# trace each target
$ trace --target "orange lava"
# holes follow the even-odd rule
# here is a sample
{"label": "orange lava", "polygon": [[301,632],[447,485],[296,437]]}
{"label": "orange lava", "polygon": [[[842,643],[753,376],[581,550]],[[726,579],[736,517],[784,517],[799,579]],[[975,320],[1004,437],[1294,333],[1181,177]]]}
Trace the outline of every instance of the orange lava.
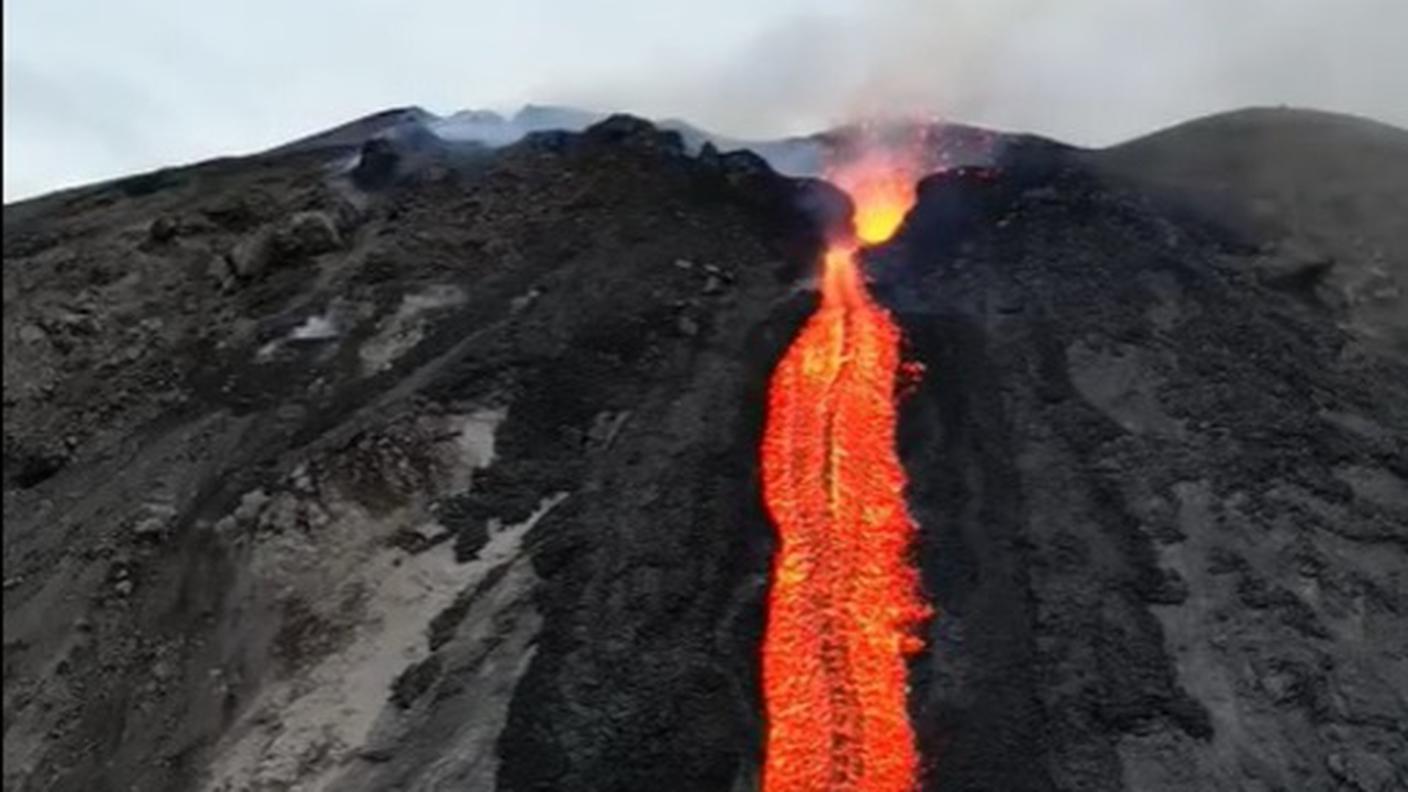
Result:
{"label": "orange lava", "polygon": [[[905,480],[895,447],[897,377],[901,374],[900,332],[888,313],[871,299],[860,272],[857,241],[835,243],[825,254],[819,305],[777,366],[771,380],[762,458],[764,498],[781,542],[774,564],[763,653],[763,682],[767,722],[764,792],[911,792],[917,781],[918,756],[907,710],[906,656],[921,649],[916,627],[928,614],[909,555],[914,529],[903,499]],[[855,236],[862,243],[879,243],[894,233],[914,199],[916,170],[887,155],[864,157],[830,176],[856,203]]]}
{"label": "orange lava", "polygon": [[855,207],[854,227],[856,236],[863,244],[876,244],[886,241],[893,235],[916,200],[917,176],[915,159],[904,150],[877,149],[863,153],[859,158],[835,170],[830,176],[830,180],[849,195]]}

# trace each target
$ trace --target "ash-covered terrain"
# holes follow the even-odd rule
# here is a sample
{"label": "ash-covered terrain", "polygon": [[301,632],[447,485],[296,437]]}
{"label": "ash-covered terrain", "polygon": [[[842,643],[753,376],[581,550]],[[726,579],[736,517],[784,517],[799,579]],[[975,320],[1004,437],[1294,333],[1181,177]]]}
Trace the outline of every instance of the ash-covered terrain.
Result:
{"label": "ash-covered terrain", "polygon": [[[4,788],[8,791],[756,790],[764,729],[757,673],[773,535],[760,500],[757,459],[769,372],[816,300],[811,281],[826,232],[844,215],[845,198],[821,181],[785,178],[754,154],[723,154],[637,119],[614,116],[579,133],[539,132],[499,149],[438,136],[417,112],[397,110],[265,154],[156,172],[4,207]],[[867,257],[876,297],[893,311],[925,376],[901,404],[900,443],[926,593],[938,611],[910,673],[926,790],[1396,790],[1408,785],[1408,147],[1408,132],[1349,117],[1264,109],[1208,118],[1110,149],[1090,152],[1032,138],[956,130],[949,171],[927,178],[902,232]]]}

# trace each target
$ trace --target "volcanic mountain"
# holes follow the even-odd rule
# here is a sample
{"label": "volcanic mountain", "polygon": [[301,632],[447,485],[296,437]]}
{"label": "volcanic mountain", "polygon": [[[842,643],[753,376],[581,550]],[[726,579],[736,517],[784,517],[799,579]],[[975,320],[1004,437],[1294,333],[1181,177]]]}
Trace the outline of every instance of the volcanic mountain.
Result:
{"label": "volcanic mountain", "polygon": [[[739,150],[704,133],[624,116],[539,124],[499,139],[445,133],[446,126],[502,129],[505,119],[398,109],[256,155],[158,171],[4,207],[4,787],[7,792],[413,790],[745,791],[763,788],[773,690],[761,677],[780,548],[776,503],[766,499],[762,452],[776,410],[808,363],[782,364],[820,306],[821,262],[852,214],[851,199],[812,167],[852,145],[857,128]],[[891,321],[903,369],[883,432],[847,435],[889,447],[918,594],[903,669],[918,788],[928,790],[1394,790],[1408,783],[1408,131],[1344,116],[1269,108],[1209,117],[1101,151],[959,126],[917,129],[925,163],[906,217],[888,240],[850,249],[870,322]],[[838,737],[825,750],[840,767],[853,756]],[[826,584],[843,593],[851,579],[832,564]]]}

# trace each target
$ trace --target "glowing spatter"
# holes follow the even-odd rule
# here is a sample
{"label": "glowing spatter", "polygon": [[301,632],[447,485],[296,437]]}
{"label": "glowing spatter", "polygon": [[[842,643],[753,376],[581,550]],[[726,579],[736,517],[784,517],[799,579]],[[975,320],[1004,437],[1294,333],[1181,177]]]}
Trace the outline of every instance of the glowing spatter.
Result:
{"label": "glowing spatter", "polygon": [[[846,240],[827,250],[822,271],[820,304],[778,364],[771,379],[762,460],[764,498],[778,535],[763,654],[763,682],[767,723],[764,792],[911,792],[917,780],[918,757],[907,709],[906,657],[922,647],[915,628],[928,614],[909,555],[914,529],[903,499],[905,479],[895,448],[896,384],[900,369],[900,332],[888,313],[870,298],[860,271],[858,242]],[[882,242],[896,230],[914,199],[914,174],[882,158],[833,175],[833,181],[849,192],[856,206],[855,231],[860,243]]]}

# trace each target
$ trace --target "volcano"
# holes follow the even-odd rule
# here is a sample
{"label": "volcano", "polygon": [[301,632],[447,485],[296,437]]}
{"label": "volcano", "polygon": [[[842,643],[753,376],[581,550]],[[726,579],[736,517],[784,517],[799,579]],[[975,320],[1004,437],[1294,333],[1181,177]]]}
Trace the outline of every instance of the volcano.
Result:
{"label": "volcano", "polygon": [[85,791],[678,790],[1393,790],[1408,782],[1408,262],[1408,132],[1362,119],[1306,111],[1249,110],[1201,119],[1105,150],[959,126],[909,125],[877,148],[863,125],[739,150],[705,132],[623,116],[581,119],[582,131],[541,128],[559,115],[451,116],[456,129],[491,130],[492,142],[442,134],[448,122],[415,109],[384,112],[261,154],[163,170],[6,205],[4,221],[5,791]]}

